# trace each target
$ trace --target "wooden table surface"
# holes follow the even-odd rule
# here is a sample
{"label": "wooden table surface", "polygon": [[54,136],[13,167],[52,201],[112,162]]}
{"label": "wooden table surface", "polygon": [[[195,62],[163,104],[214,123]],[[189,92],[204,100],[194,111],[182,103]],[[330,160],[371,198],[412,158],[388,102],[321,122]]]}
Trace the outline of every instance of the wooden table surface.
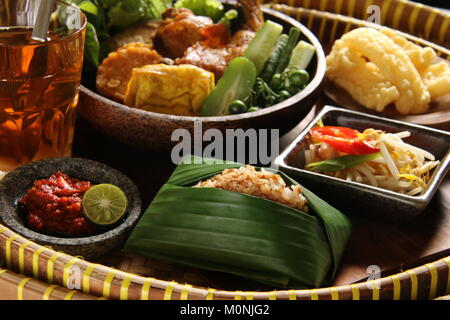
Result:
{"label": "wooden table surface", "polygon": [[[400,225],[395,225],[373,221],[362,218],[353,218],[354,230],[350,239],[338,274],[335,281],[335,285],[347,284],[357,282],[367,277],[379,266],[383,276],[390,274],[442,257],[450,255],[450,174],[449,174],[428,208],[414,221]],[[78,119],[74,143],[73,156],[88,158],[107,164],[129,176],[137,185],[141,192],[145,210],[159,189],[166,181],[175,167],[170,161],[170,154],[160,153],[142,150],[123,145],[104,136],[92,127],[83,119]],[[314,110],[293,130],[281,139],[281,147],[287,145],[313,116]],[[165,267],[157,262],[145,262],[146,265],[154,263],[156,267],[148,266],[149,273],[158,273],[145,275],[159,277],[163,274],[168,278],[162,280],[171,280],[172,274],[161,272]],[[100,262],[111,264],[120,260],[121,253],[116,252]],[[344,213],[346,208],[340,208]]]}

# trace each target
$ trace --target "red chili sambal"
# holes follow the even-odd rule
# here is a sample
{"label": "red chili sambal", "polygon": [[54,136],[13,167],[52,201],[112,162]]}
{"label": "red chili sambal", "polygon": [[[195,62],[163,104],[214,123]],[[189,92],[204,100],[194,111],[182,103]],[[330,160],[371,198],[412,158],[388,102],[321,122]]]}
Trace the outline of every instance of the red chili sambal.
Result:
{"label": "red chili sambal", "polygon": [[58,171],[48,179],[34,181],[34,185],[18,203],[25,206],[28,211],[26,219],[30,227],[41,232],[66,234],[70,236],[85,236],[92,235],[95,230],[94,225],[87,220],[83,215],[82,208],[82,198],[85,192],[94,185],[87,181],[81,181],[70,177]]}

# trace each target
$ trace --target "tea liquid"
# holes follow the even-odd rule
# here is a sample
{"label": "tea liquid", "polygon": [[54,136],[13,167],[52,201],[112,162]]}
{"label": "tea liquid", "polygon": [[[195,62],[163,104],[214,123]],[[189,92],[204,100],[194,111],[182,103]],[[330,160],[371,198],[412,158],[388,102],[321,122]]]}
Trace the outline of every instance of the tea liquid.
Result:
{"label": "tea liquid", "polygon": [[82,38],[76,39],[77,35],[72,35],[73,39],[69,41],[56,41],[59,37],[55,34],[49,34],[50,41],[43,43],[38,43],[31,40],[31,29],[18,28],[0,29],[0,171],[9,171],[24,163],[34,160],[51,157],[63,157],[70,156],[76,115],[76,109],[82,62]]}

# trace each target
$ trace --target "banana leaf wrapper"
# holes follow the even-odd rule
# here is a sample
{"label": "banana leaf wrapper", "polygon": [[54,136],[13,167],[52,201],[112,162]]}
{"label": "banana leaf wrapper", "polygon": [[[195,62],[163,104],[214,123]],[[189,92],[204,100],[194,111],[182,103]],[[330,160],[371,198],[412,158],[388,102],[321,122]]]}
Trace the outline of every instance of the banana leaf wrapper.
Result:
{"label": "banana leaf wrapper", "polygon": [[[310,288],[332,283],[351,231],[350,222],[346,216],[302,186],[303,194],[308,201],[309,213],[305,213],[272,201],[243,194],[212,188],[192,188],[197,182],[211,177],[229,168],[240,168],[242,164],[229,162],[221,164],[211,164],[210,159],[194,158],[178,166],[171,177],[158,193],[135,227],[125,245],[125,250],[146,257],[197,268],[228,273],[240,276],[272,286],[282,288]],[[287,185],[299,184],[283,173],[273,169],[265,168],[282,176]]]}

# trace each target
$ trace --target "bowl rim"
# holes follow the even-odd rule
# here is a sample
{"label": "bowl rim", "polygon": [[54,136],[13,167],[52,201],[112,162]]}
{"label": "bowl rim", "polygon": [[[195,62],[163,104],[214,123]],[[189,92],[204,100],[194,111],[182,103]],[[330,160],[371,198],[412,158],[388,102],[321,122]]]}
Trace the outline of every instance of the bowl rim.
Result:
{"label": "bowl rim", "polygon": [[[32,239],[50,244],[69,246],[73,245],[76,246],[91,245],[122,234],[135,224],[140,219],[142,208],[142,202],[139,190],[133,181],[121,172],[102,163],[88,159],[87,158],[52,158],[35,161],[25,164],[6,174],[0,182],[0,190],[13,178],[19,175],[27,174],[27,169],[31,169],[36,166],[34,173],[43,166],[48,164],[71,163],[77,163],[86,165],[99,171],[106,171],[125,183],[130,187],[130,190],[134,197],[133,201],[128,202],[130,206],[127,210],[128,214],[127,218],[118,225],[106,231],[91,236],[83,237],[62,237],[52,236],[32,230],[24,224],[14,219],[10,223],[0,216],[0,223],[27,238]],[[17,210],[13,203],[8,203],[9,209],[15,212]],[[30,177],[30,184],[37,179],[43,179],[40,177]]]}
{"label": "bowl rim", "polygon": [[217,123],[227,121],[236,121],[253,118],[266,115],[291,106],[301,101],[314,93],[315,90],[320,87],[325,76],[326,68],[326,60],[323,48],[319,40],[305,25],[283,13],[265,7],[261,7],[264,14],[270,15],[284,21],[294,27],[298,27],[302,33],[315,48],[315,54],[317,62],[315,75],[307,86],[302,90],[293,96],[275,105],[252,112],[234,115],[206,117],[196,116],[184,116],[165,114],[128,107],[124,104],[114,101],[99,94],[81,84],[80,89],[81,92],[102,103],[126,112],[131,112],[141,116],[151,116],[156,119],[179,121],[196,121],[213,123]]}
{"label": "bowl rim", "polygon": [[299,172],[314,177],[319,180],[327,180],[335,184],[343,184],[355,189],[365,192],[392,199],[397,201],[427,204],[434,195],[445,177],[450,167],[450,148],[444,155],[439,164],[435,169],[433,174],[423,194],[416,196],[412,196],[403,194],[389,190],[353,181],[349,181],[310,171],[288,165],[286,160],[302,141],[311,128],[328,113],[335,112],[358,116],[364,118],[393,125],[397,124],[404,127],[408,127],[414,132],[418,129],[449,137],[448,138],[450,142],[450,132],[428,127],[368,114],[364,113],[332,106],[326,105],[311,121],[301,132],[280,154],[274,161],[275,165],[287,170],[294,172]]}

